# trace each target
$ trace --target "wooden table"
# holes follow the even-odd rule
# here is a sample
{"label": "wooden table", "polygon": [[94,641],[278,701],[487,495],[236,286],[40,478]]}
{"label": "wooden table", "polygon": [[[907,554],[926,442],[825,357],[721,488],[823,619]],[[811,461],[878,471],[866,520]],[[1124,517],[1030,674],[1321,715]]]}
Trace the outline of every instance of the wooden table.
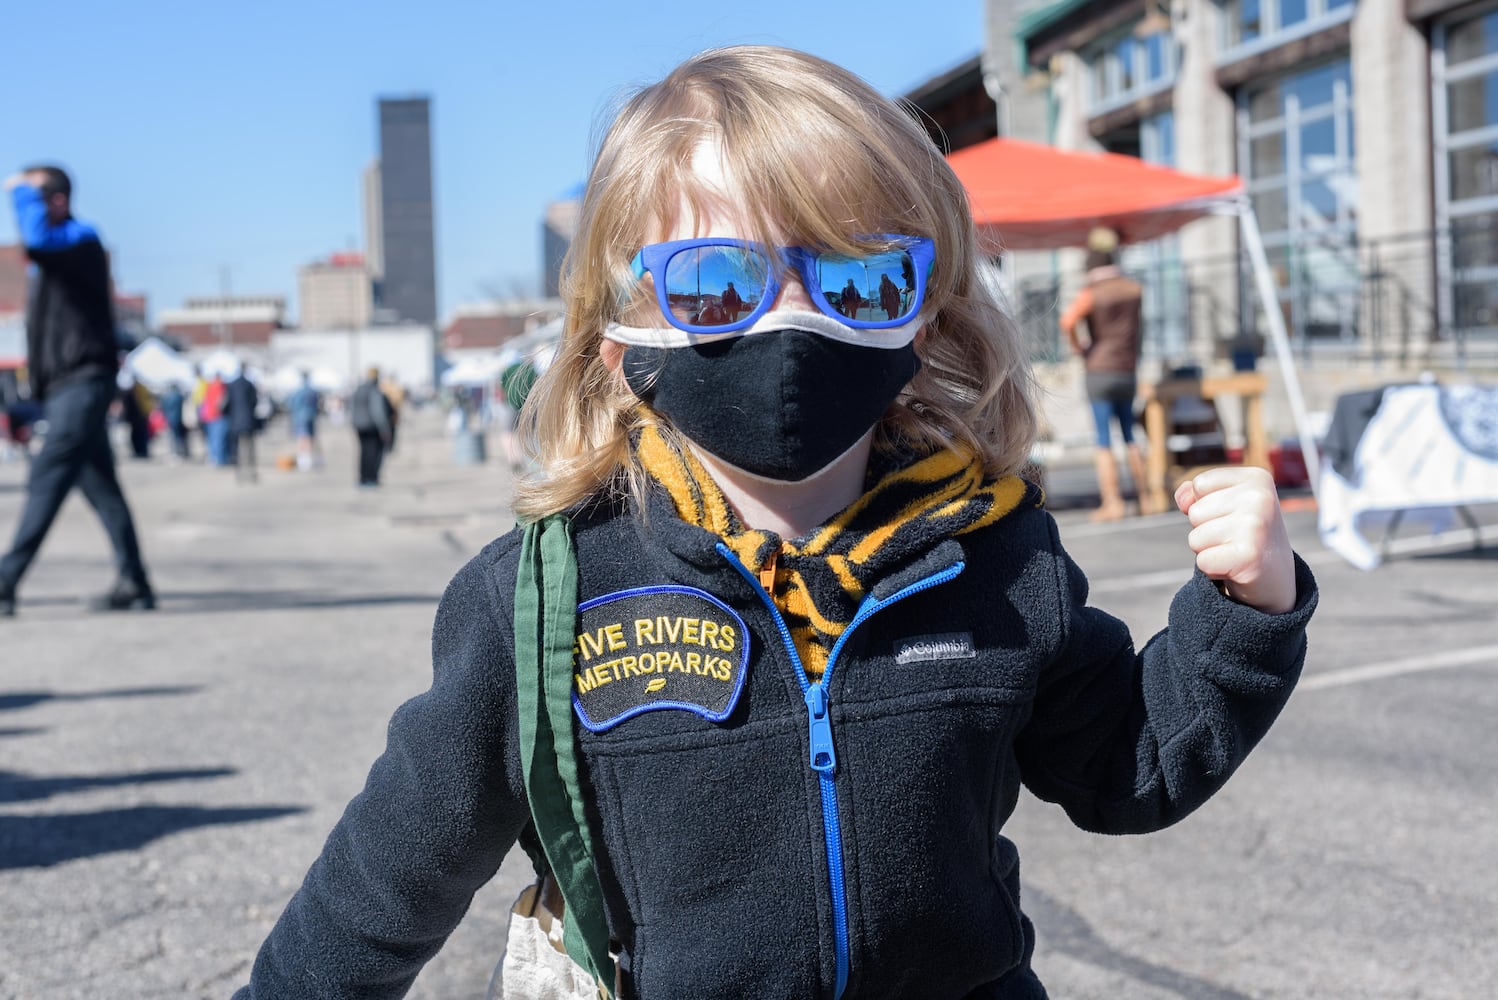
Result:
{"label": "wooden table", "polygon": [[1173,402],[1182,396],[1196,396],[1214,405],[1219,397],[1236,396],[1242,401],[1244,434],[1246,438],[1242,464],[1269,468],[1268,449],[1262,418],[1262,398],[1267,383],[1263,374],[1255,372],[1242,372],[1224,376],[1212,376],[1197,378],[1168,378],[1156,383],[1142,383],[1140,396],[1145,400],[1144,417],[1149,447],[1146,462],[1149,489],[1155,510],[1170,510],[1172,493],[1179,483],[1211,466],[1182,466],[1173,463],[1167,445],[1170,435],[1169,416]]}

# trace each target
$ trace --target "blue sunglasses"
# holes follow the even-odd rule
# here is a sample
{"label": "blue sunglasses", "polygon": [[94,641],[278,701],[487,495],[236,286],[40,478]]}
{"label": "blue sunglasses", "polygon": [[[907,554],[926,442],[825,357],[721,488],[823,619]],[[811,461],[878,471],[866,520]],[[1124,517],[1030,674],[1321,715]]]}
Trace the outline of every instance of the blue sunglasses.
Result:
{"label": "blue sunglasses", "polygon": [[882,234],[867,239],[890,243],[889,248],[858,256],[833,254],[798,246],[771,247],[749,240],[711,237],[670,241],[643,246],[630,263],[637,278],[652,274],[659,308],[670,325],[691,334],[728,333],[748,328],[769,310],[779,291],[773,253],[786,268],[796,273],[818,310],[854,329],[885,329],[905,325],[919,313],[936,251],[930,238]]}

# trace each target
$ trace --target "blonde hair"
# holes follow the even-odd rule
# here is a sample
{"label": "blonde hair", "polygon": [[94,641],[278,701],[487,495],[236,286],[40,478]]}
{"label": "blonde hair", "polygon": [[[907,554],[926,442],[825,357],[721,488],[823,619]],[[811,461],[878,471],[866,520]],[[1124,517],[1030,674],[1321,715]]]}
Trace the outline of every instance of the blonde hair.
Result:
{"label": "blonde hair", "polygon": [[929,450],[961,443],[976,453],[993,476],[1015,473],[1025,464],[1037,432],[1031,373],[1016,329],[980,278],[976,236],[964,189],[922,127],[902,108],[844,69],[802,52],[777,47],[737,46],[704,51],[627,100],[604,135],[585,190],[576,235],[563,265],[564,329],[557,356],[528,396],[521,415],[523,440],[540,468],[518,486],[515,513],[526,520],[562,511],[591,498],[644,492],[646,479],[630,448],[630,433],[652,418],[600,356],[603,329],[637,297],[639,285],[628,263],[642,244],[671,228],[683,199],[698,219],[723,196],[692,173],[692,155],[703,141],[717,144],[727,175],[736,179],[733,208],[751,231],[739,235],[768,243],[806,245],[852,254],[868,249],[855,234],[893,233],[931,237],[937,255],[926,291],[920,371],[879,423],[876,444]]}

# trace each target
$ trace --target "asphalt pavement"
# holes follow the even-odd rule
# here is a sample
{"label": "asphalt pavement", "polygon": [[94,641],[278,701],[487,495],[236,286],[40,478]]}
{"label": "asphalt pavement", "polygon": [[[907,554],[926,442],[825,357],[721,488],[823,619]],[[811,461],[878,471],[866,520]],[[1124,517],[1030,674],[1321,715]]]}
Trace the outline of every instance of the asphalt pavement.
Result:
{"label": "asphalt pavement", "polygon": [[[431,617],[446,580],[488,540],[511,527],[509,471],[498,461],[458,466],[435,413],[410,417],[380,491],[356,491],[351,431],[325,427],[328,467],[312,474],[281,471],[271,461],[291,449],[283,427],[273,426],[262,443],[260,483],[240,486],[230,471],[158,459],[120,464],[162,605],[155,614],[91,615],[81,601],[111,583],[109,545],[82,499],[72,498],[21,590],[18,617],[0,621],[0,999],[225,997],[246,979],[253,955],[382,745],[390,712],[428,684]],[[1007,829],[1024,859],[1024,906],[1039,928],[1036,967],[1054,997],[1219,1000],[1246,998],[1482,998],[1498,979],[1498,626],[1498,511],[1479,512],[1486,548],[1472,549],[1470,534],[1426,539],[1413,524],[1392,542],[1393,559],[1371,574],[1352,569],[1318,544],[1313,513],[1300,503],[1286,520],[1323,587],[1304,680],[1278,723],[1221,794],[1173,829],[1146,837],[1108,838],[1078,832],[1057,809],[1025,796]],[[1085,518],[1094,490],[1085,468],[1051,469],[1048,487],[1067,548],[1091,578],[1094,601],[1128,621],[1139,644],[1164,623],[1170,596],[1191,571],[1184,519],[1172,513],[1095,526]],[[483,997],[502,945],[509,904],[529,874],[528,863],[515,851],[410,994],[422,998]],[[0,543],[9,539],[24,495],[24,463],[0,464]]]}

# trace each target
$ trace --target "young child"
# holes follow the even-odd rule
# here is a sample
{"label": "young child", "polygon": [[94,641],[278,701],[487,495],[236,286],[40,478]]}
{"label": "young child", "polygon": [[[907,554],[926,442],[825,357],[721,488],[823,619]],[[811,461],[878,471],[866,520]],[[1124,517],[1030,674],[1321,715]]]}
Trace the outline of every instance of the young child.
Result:
{"label": "young child", "polygon": [[[1116,834],[1161,829],[1213,795],[1268,728],[1299,675],[1316,586],[1290,548],[1269,476],[1257,469],[1214,469],[1177,490],[1199,569],[1174,599],[1169,628],[1136,654],[1125,624],[1087,605],[1087,580],[1065,553],[1038,491],[1018,478],[1036,428],[1020,338],[979,281],[974,230],[963,189],[916,121],[853,75],[809,55],[772,47],[733,47],[699,54],[625,104],[603,140],[587,188],[567,281],[567,325],[558,357],[528,396],[524,417],[539,472],[522,485],[515,509],[524,520],[565,511],[575,530],[580,601],[573,704],[586,803],[602,848],[597,867],[626,995],[639,998],[817,997],[1034,998],[1046,995],[1030,966],[1035,931],[1020,909],[1016,850],[1000,833],[1023,784],[1087,829]],[[513,531],[490,545],[454,578],[436,614],[432,688],[397,710],[384,752],[258,956],[245,997],[398,997],[440,947],[529,820],[519,753],[512,615],[520,535]],[[872,301],[886,272],[908,290],[895,317],[840,312],[846,282]],[[731,280],[741,304],[738,318],[701,324]]]}

